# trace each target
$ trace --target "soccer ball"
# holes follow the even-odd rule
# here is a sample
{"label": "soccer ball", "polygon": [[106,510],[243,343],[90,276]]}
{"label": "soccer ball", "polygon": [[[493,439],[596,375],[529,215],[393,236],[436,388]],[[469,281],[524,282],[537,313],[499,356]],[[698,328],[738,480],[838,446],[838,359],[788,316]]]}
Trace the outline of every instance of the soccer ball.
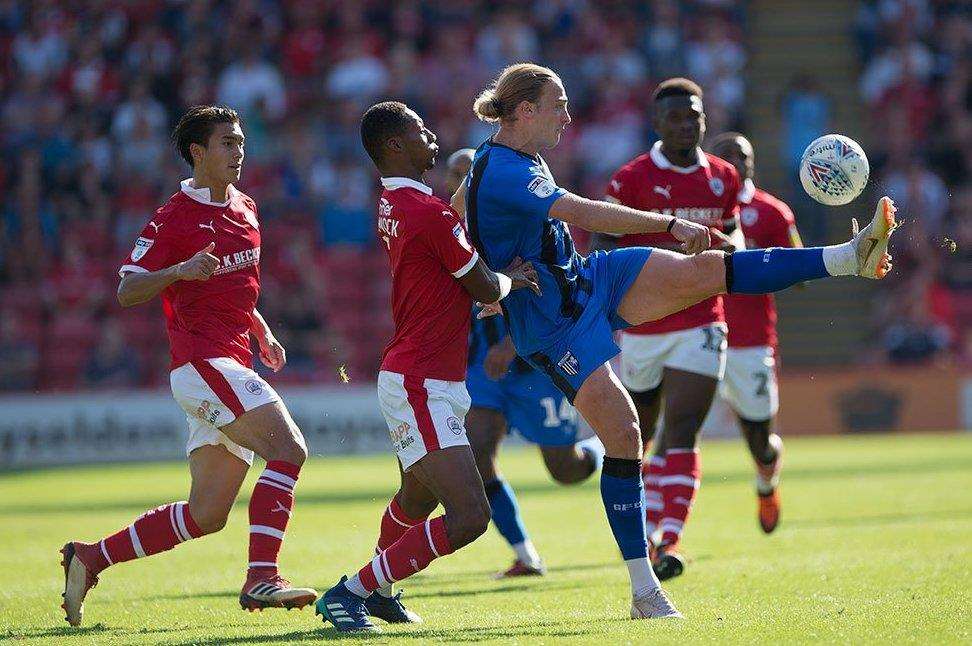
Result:
{"label": "soccer ball", "polygon": [[848,137],[837,134],[827,134],[813,141],[803,153],[800,166],[800,177],[803,187],[810,197],[823,204],[830,206],[839,206],[851,202],[862,192],[868,181],[869,175],[869,164],[864,151],[858,143]]}

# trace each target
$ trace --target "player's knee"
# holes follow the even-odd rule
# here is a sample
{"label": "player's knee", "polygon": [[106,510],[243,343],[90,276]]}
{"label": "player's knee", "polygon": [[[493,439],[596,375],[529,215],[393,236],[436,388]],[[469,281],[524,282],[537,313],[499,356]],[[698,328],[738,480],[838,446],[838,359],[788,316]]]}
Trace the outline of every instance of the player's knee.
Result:
{"label": "player's knee", "polygon": [[456,513],[450,514],[455,520],[448,525],[449,537],[454,549],[458,549],[463,546],[473,542],[487,531],[491,516],[488,502],[484,498],[481,504],[469,506]]}
{"label": "player's knee", "polygon": [[194,510],[190,507],[190,515],[203,535],[215,533],[220,531],[225,527],[228,517],[228,510],[222,510],[211,508],[198,508]]}
{"label": "player's knee", "polygon": [[302,466],[308,457],[308,453],[305,441],[298,428],[294,427],[287,433],[279,433],[280,439],[274,443],[272,450],[274,456],[272,459],[284,461],[297,466]]}

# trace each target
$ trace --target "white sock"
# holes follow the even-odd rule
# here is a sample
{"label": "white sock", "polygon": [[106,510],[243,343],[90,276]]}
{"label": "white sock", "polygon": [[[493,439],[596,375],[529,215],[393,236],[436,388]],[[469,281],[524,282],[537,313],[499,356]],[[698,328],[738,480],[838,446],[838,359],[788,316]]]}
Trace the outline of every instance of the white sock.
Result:
{"label": "white sock", "polygon": [[378,588],[375,592],[380,595],[384,597],[389,598],[393,597],[394,593],[393,592],[393,587],[390,585],[386,587]]}
{"label": "white sock", "polygon": [[366,598],[371,595],[363,586],[357,574],[345,581],[345,587],[354,594],[362,598]]}
{"label": "white sock", "polygon": [[640,597],[648,593],[661,587],[660,583],[655,575],[649,562],[646,557],[624,560],[628,569],[633,597]]}
{"label": "white sock", "polygon": [[858,275],[859,269],[856,251],[853,240],[842,244],[823,247],[822,252],[823,261],[828,272],[832,276],[847,276]]}
{"label": "white sock", "polygon": [[529,539],[512,546],[518,560],[531,567],[538,568],[542,562],[538,553],[535,547]]}

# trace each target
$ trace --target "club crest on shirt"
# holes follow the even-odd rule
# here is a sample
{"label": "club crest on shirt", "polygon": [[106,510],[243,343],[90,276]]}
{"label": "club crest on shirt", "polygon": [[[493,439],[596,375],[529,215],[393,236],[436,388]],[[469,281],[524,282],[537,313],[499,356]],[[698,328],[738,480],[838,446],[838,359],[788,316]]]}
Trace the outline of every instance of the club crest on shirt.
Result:
{"label": "club crest on shirt", "polygon": [[463,431],[463,427],[461,421],[457,417],[451,416],[446,419],[447,425],[454,435],[461,435]]}
{"label": "club crest on shirt", "polygon": [[745,226],[753,226],[758,219],[758,212],[756,208],[752,207],[745,207],[740,212],[740,221]]}
{"label": "club crest on shirt", "polygon": [[540,198],[546,198],[553,194],[556,189],[556,187],[551,180],[543,177],[536,177],[528,184],[527,189]]}
{"label": "club crest on shirt", "polygon": [[133,262],[136,262],[145,256],[145,255],[154,244],[154,240],[142,237],[138,237],[131,253],[131,258]]}
{"label": "club crest on shirt", "polygon": [[724,191],[724,184],[721,178],[715,177],[709,179],[709,185],[714,195],[718,197],[722,195]]}
{"label": "club crest on shirt", "polygon": [[572,376],[576,376],[579,372],[579,362],[575,356],[569,351],[558,361],[558,365],[565,374]]}

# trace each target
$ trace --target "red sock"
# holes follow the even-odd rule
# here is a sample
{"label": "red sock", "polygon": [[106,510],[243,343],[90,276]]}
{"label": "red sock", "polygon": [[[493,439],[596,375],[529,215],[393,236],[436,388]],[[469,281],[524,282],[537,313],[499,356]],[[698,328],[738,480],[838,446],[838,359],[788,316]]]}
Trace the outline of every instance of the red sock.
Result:
{"label": "red sock", "polygon": [[414,519],[407,516],[403,511],[394,496],[385,511],[380,524],[380,532],[376,549],[376,554],[390,547],[395,543],[412,527],[424,522],[429,516]]}
{"label": "red sock", "polygon": [[443,515],[407,529],[397,542],[374,557],[372,561],[361,568],[355,577],[365,591],[370,593],[381,588],[387,587],[424,569],[436,558],[450,554],[453,550],[447,535]]}
{"label": "red sock", "polygon": [[77,553],[82,562],[96,574],[113,564],[153,555],[171,549],[182,542],[199,537],[202,533],[190,515],[187,502],[181,501],[161,506],[147,512],[140,516],[130,525],[96,543],[87,544],[83,543],[78,544]]}
{"label": "red sock", "polygon": [[249,567],[252,573],[255,569],[259,574],[270,576],[277,574],[277,560],[287,526],[291,516],[294,502],[293,490],[299,475],[300,466],[283,461],[270,461],[255,484],[249,505],[250,538],[249,547]]}
{"label": "red sock", "polygon": [[648,461],[642,463],[642,478],[645,492],[646,534],[650,537],[661,523],[664,505],[663,496],[659,481],[665,467],[666,461],[665,456],[652,455]]}
{"label": "red sock", "polygon": [[660,482],[664,500],[664,509],[661,524],[662,534],[662,543],[670,544],[676,543],[679,539],[699,486],[700,468],[699,453],[697,449],[669,449],[666,453],[666,464]]}

